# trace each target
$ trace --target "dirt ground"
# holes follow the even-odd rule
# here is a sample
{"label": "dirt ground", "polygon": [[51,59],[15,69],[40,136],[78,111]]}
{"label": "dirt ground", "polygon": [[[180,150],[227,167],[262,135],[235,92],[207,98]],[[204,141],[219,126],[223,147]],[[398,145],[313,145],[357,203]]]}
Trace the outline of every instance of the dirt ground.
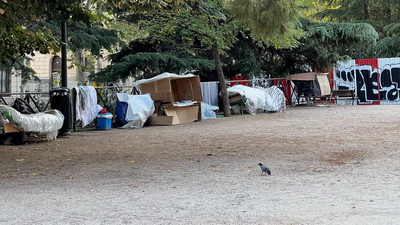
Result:
{"label": "dirt ground", "polygon": [[[126,130],[122,129],[77,132],[50,142],[43,142],[20,146],[0,146],[0,224],[320,224],[400,224],[400,141],[399,137],[400,123],[399,114],[400,106],[331,106],[327,107],[291,107],[281,113],[265,113],[254,116],[241,115],[180,125]],[[271,176],[261,174],[258,162],[266,164],[273,171]]]}

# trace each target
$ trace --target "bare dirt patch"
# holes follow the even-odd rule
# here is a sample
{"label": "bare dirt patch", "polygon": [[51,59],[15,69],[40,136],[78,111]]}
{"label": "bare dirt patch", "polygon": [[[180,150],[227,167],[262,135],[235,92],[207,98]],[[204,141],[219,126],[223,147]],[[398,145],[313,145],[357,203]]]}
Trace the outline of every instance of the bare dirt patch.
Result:
{"label": "bare dirt patch", "polygon": [[[396,224],[400,222],[398,215],[400,208],[400,171],[399,106],[332,106],[328,107],[295,107],[278,114],[242,115],[168,127],[149,127],[133,130],[113,129],[109,131],[83,131],[52,141],[20,146],[0,146],[0,224],[364,224]],[[266,164],[272,170],[272,176],[261,175],[258,162]]]}

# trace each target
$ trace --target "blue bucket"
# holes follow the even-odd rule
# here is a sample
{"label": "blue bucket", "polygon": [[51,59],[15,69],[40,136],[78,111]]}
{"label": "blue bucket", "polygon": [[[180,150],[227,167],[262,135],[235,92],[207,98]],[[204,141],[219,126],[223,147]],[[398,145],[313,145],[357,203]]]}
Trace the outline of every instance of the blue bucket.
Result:
{"label": "blue bucket", "polygon": [[111,124],[112,114],[110,113],[99,113],[97,117],[97,129],[100,130],[106,130],[111,129]]}

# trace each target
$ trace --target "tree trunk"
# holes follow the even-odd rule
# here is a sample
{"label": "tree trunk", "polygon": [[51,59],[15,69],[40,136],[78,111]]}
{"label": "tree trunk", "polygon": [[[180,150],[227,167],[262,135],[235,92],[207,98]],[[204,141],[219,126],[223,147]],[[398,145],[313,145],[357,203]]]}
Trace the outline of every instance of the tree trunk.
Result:
{"label": "tree trunk", "polygon": [[78,65],[76,68],[76,74],[77,84],[78,86],[82,86],[85,85],[88,80],[88,79],[86,75],[82,70],[82,66],[85,66],[85,53],[84,49],[78,49],[76,53],[76,62]]}
{"label": "tree trunk", "polygon": [[214,44],[213,42],[212,50],[216,66],[216,69],[219,82],[219,86],[221,90],[221,95],[224,113],[225,118],[226,117],[230,117],[231,115],[229,102],[228,97],[228,93],[224,75],[223,73],[222,66],[219,53],[217,40],[214,39]]}
{"label": "tree trunk", "polygon": [[388,23],[392,23],[392,13],[391,8],[388,8],[386,11],[387,15]]}
{"label": "tree trunk", "polygon": [[368,2],[364,2],[363,6],[364,10],[363,8],[364,12],[364,18],[365,20],[369,20],[370,16],[369,18],[369,13]]}
{"label": "tree trunk", "polygon": [[[76,53],[76,62],[78,65],[76,68],[76,75],[77,85],[79,86],[83,86],[87,84],[88,80],[88,77],[86,72],[85,74],[82,70],[82,67],[86,66],[85,63],[85,50],[83,49],[78,49]],[[86,3],[85,8],[88,10],[90,10],[92,6],[91,1],[92,0],[87,0]]]}

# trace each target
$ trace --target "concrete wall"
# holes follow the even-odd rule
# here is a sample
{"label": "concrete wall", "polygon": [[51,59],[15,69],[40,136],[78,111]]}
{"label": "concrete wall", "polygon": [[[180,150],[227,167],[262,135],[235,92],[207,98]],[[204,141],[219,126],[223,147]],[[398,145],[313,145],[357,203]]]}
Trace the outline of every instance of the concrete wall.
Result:
{"label": "concrete wall", "polygon": [[[51,74],[51,64],[52,60],[55,55],[51,54],[45,54],[45,55],[35,51],[35,55],[30,62],[30,66],[36,71],[38,77],[43,78],[50,78]],[[104,54],[104,56],[100,61],[102,69],[109,65],[109,62],[105,59],[108,54],[109,56],[109,54],[106,50]],[[75,78],[76,76],[76,67],[67,70],[67,76],[70,78]],[[72,52],[68,52],[67,57],[68,55],[68,59],[72,59]],[[71,61],[68,61],[67,65],[69,69],[71,65]],[[97,70],[98,66],[96,64],[95,66],[95,71],[98,72]],[[57,56],[61,57],[61,53],[58,53]]]}

